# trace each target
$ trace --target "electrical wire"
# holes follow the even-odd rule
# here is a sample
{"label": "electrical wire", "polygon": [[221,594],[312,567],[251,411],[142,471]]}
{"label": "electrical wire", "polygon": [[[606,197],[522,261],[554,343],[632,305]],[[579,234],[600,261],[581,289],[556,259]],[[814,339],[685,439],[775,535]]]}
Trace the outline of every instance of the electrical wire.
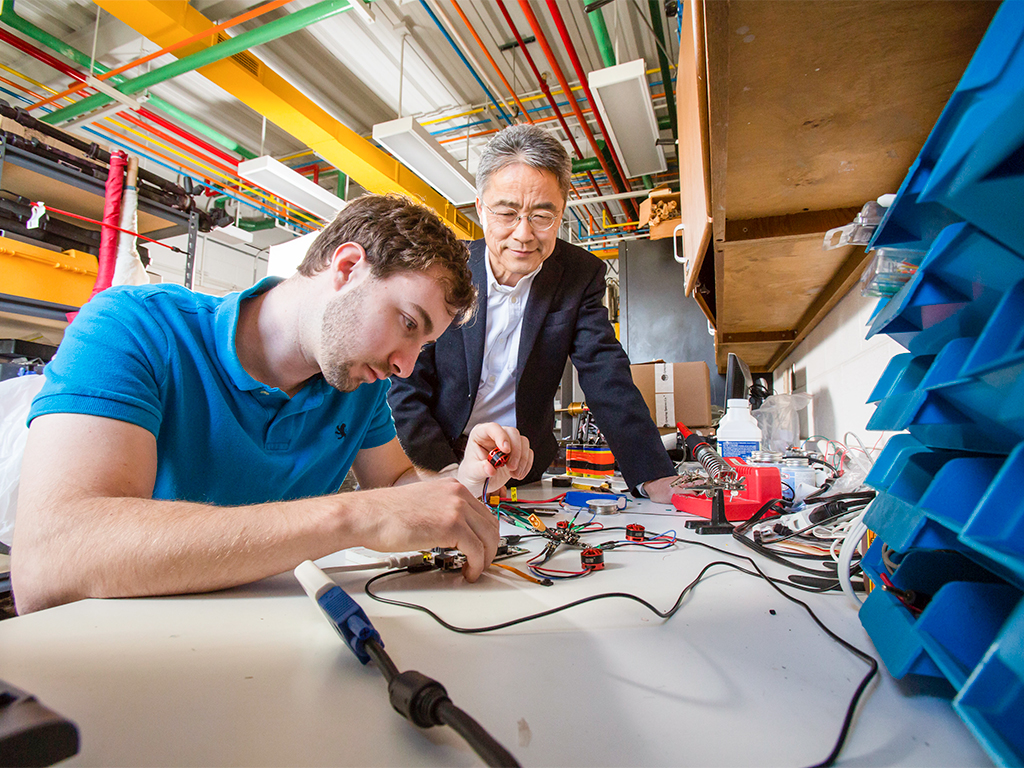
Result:
{"label": "electrical wire", "polygon": [[863,510],[854,520],[849,531],[846,536],[840,549],[837,575],[843,592],[854,606],[859,608],[863,601],[856,593],[853,587],[851,577],[851,566],[853,555],[859,545],[861,540],[868,530],[863,521],[867,510]]}
{"label": "electrical wire", "polygon": [[[378,639],[370,638],[365,641],[363,648],[384,676],[393,705],[398,711],[420,727],[429,727],[435,725],[447,725],[457,732],[488,766],[500,768],[519,768],[519,762],[479,724],[467,713],[454,704],[441,684],[415,671],[400,672]],[[397,707],[396,700],[409,707],[408,713]]]}
{"label": "electrical wire", "polygon": [[[425,606],[384,597],[371,589],[373,583],[397,574],[407,573],[408,569],[391,571],[376,575],[364,584],[364,592],[371,598],[379,602],[412,609],[425,613],[446,629],[463,634],[478,634],[507,628],[556,614],[574,607],[599,600],[616,598],[629,600],[640,604],[662,619],[670,619],[678,610],[689,593],[694,590],[712,568],[720,566],[728,567],[751,576],[760,577],[785,599],[803,608],[819,628],[834,641],[868,665],[869,669],[856,688],[850,700],[835,744],[827,757],[809,768],[826,768],[834,764],[847,739],[856,709],[868,685],[878,672],[878,663],[871,655],[851,644],[827,627],[806,603],[782,589],[775,579],[763,572],[752,558],[725,551],[703,542],[695,541],[691,543],[746,561],[753,570],[749,570],[733,562],[718,560],[706,564],[692,581],[683,588],[673,605],[667,611],[662,611],[643,598],[630,593],[618,592],[601,593],[583,598],[543,611],[496,624],[479,627],[459,627],[448,622]],[[790,588],[801,588],[807,591],[820,591],[790,584]]]}

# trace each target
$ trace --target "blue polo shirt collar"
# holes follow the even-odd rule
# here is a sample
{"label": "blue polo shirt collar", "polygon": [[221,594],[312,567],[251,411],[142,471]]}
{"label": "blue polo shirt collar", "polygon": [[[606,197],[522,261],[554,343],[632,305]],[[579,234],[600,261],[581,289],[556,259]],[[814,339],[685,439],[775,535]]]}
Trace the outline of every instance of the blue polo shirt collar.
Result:
{"label": "blue polo shirt collar", "polygon": [[241,304],[245,299],[265,293],[282,282],[284,278],[277,276],[268,276],[249,289],[227,296],[217,309],[214,323],[215,331],[214,340],[219,358],[232,384],[241,391],[250,391],[262,396],[292,401],[293,408],[304,410],[317,407],[323,402],[327,385],[320,374],[316,376],[292,399],[280,389],[268,386],[255,379],[244,369],[238,357],[236,343],[237,331]]}

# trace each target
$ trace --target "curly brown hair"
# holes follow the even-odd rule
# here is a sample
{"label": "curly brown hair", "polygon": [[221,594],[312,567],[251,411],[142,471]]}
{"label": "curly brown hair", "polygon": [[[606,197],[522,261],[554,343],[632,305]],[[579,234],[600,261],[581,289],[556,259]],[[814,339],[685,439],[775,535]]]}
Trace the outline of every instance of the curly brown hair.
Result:
{"label": "curly brown hair", "polygon": [[427,272],[436,266],[441,267],[443,275],[441,282],[445,291],[445,301],[452,313],[456,323],[462,323],[471,317],[476,301],[476,292],[468,265],[468,249],[434,211],[403,196],[366,194],[348,203],[315,239],[298,268],[300,274],[310,277],[328,267],[338,247],[348,242],[358,243],[364,250],[374,278],[382,279],[401,271]]}

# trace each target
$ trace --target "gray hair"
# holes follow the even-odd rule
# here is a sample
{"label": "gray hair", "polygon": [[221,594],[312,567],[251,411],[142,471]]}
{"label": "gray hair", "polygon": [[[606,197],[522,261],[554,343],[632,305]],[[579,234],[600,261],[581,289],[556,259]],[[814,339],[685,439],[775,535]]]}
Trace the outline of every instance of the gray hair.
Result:
{"label": "gray hair", "polygon": [[482,197],[493,175],[511,164],[522,164],[535,169],[552,173],[556,178],[564,200],[567,200],[571,184],[571,161],[564,147],[550,132],[530,123],[506,127],[494,136],[483,150],[476,174],[476,187],[478,196]]}

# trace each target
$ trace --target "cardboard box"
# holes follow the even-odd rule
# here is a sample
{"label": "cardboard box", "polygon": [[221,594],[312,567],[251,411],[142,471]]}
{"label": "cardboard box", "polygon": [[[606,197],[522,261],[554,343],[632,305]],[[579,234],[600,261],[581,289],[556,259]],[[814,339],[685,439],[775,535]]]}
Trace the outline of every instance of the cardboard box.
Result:
{"label": "cardboard box", "polygon": [[649,236],[651,240],[671,238],[676,225],[681,223],[680,195],[665,189],[658,189],[651,192],[647,198],[641,202],[638,222],[641,227],[648,225],[656,208],[656,204],[672,201],[676,203],[675,213],[671,219],[659,221],[649,227]]}
{"label": "cardboard box", "polygon": [[680,421],[689,428],[710,426],[712,422],[710,394],[710,371],[706,362],[666,363],[658,361],[630,366],[634,383],[640,391],[647,405],[656,426],[670,428]]}

